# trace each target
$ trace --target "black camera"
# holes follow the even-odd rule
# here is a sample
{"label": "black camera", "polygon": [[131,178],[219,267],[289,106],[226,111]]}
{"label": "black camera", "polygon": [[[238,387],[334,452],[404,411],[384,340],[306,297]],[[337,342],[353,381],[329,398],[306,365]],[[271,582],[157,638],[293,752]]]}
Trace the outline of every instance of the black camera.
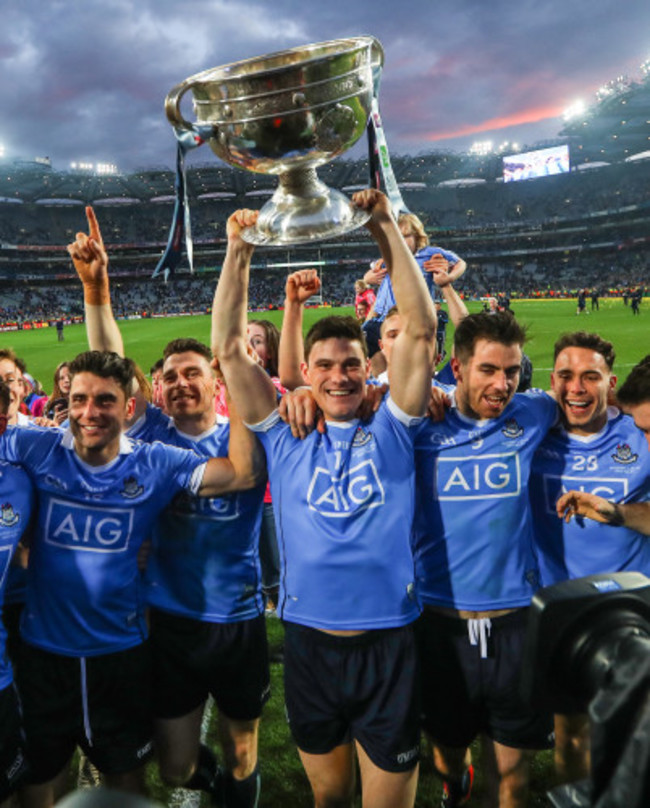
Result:
{"label": "black camera", "polygon": [[522,689],[529,702],[562,713],[588,712],[591,726],[591,777],[589,782],[558,788],[549,794],[552,804],[558,808],[647,808],[650,804],[650,580],[639,573],[622,572],[590,576],[541,589],[531,603]]}

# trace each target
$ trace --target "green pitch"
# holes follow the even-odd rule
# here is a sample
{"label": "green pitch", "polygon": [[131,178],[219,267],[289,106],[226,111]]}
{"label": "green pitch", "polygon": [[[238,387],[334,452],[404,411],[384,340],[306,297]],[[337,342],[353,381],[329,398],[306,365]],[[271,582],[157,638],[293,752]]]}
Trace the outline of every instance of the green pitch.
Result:
{"label": "green pitch", "polygon": [[[533,361],[535,386],[544,387],[548,386],[553,343],[562,332],[577,330],[596,331],[615,345],[617,356],[615,370],[621,383],[633,365],[650,352],[650,301],[646,299],[642,305],[640,316],[633,316],[630,307],[624,305],[622,299],[602,299],[599,311],[577,317],[575,300],[513,301],[512,308],[519,320],[528,326],[529,340],[525,349]],[[52,382],[53,370],[59,362],[71,358],[87,348],[84,325],[66,326],[64,333],[65,342],[58,342],[55,328],[18,332],[7,332],[0,336],[0,345],[13,347],[27,363],[30,373],[41,381],[48,392]],[[146,372],[161,355],[163,346],[170,340],[182,336],[191,336],[208,343],[210,339],[210,317],[206,316],[120,321],[120,328],[123,335],[126,351]],[[305,320],[306,328],[316,319],[328,314],[337,313],[353,314],[352,309],[319,308],[306,310]],[[281,327],[282,311],[255,313],[250,317],[268,318]],[[469,303],[470,311],[479,311],[481,303]],[[450,328],[448,346],[453,332]]]}
{"label": "green pitch", "polygon": [[[640,316],[635,317],[620,299],[601,300],[601,311],[577,317],[575,300],[513,301],[515,315],[528,327],[529,341],[526,348],[535,368],[534,384],[542,388],[548,385],[553,343],[561,333],[579,329],[598,332],[615,344],[617,352],[616,370],[621,382],[632,366],[650,351],[650,306],[647,300],[642,304]],[[282,665],[272,664],[272,698],[265,708],[260,731],[260,762],[262,777],[260,808],[278,808],[282,806],[307,806],[313,804],[308,785],[286,725],[283,704]],[[53,369],[59,361],[72,358],[87,347],[84,325],[65,327],[65,341],[59,344],[55,328],[7,333],[0,337],[0,344],[13,347],[26,361],[30,372],[50,388]],[[182,336],[192,336],[205,342],[210,340],[210,317],[202,316],[119,322],[127,351],[146,372],[161,354],[163,346],[171,339]],[[544,794],[553,784],[552,754],[546,751],[536,757],[532,770],[530,808],[540,808],[549,805]],[[428,808],[440,803],[440,784],[433,772],[429,750],[423,742],[423,756],[416,808]],[[160,783],[155,766],[149,766],[149,782],[152,795],[163,804],[183,805]],[[282,645],[282,629],[279,620],[268,619],[270,645],[276,652]],[[311,309],[306,312],[306,326],[325,314],[338,313],[352,314],[351,309]],[[268,318],[281,325],[282,312],[265,312],[250,316]],[[473,802],[479,802],[483,785],[478,774]],[[480,757],[480,744],[472,747],[476,763]],[[209,740],[216,742],[216,726],[212,724]],[[470,311],[479,311],[480,304],[470,304]],[[453,330],[449,330],[448,341],[449,346]],[[200,804],[209,805],[205,796]]]}

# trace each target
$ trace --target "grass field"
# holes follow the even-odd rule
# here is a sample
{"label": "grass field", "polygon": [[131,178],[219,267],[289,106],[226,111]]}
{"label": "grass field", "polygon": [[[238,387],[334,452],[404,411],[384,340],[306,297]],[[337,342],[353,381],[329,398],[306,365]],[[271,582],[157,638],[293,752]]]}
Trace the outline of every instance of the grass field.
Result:
{"label": "grass field", "polygon": [[[601,310],[587,316],[576,317],[574,300],[512,302],[515,315],[528,326],[529,342],[526,349],[535,367],[534,384],[541,387],[548,386],[553,341],[563,332],[580,329],[597,331],[615,344],[618,355],[616,368],[621,382],[635,363],[650,351],[650,307],[646,301],[639,317],[633,317],[630,309],[619,299],[601,301]],[[260,757],[263,782],[260,808],[277,808],[312,805],[310,791],[286,725],[284,714],[281,664],[272,664],[273,696],[265,709],[260,736]],[[6,333],[0,340],[5,345],[13,347],[27,362],[30,372],[44,382],[46,388],[50,387],[53,367],[64,359],[70,359],[87,347],[83,325],[65,327],[65,342],[58,343],[55,329]],[[210,321],[208,316],[120,322],[127,352],[146,371],[160,355],[166,342],[175,337],[190,335],[209,343]],[[552,761],[550,752],[538,755],[534,764],[529,805],[534,808],[548,805],[544,792],[552,785]],[[440,805],[440,785],[433,773],[429,752],[425,748],[416,806],[422,808]],[[150,772],[151,794],[163,804],[184,804],[161,785],[152,765]],[[267,620],[272,651],[280,649],[282,642],[282,628],[278,620]],[[351,310],[317,309],[306,312],[306,325],[326,313],[351,313]],[[482,781],[478,775],[473,803],[479,801]],[[281,312],[272,312],[262,315],[281,324]],[[480,758],[480,747],[474,746],[475,759]],[[480,304],[470,304],[470,311],[479,310]],[[205,796],[201,805],[209,805]]]}
{"label": "grass field", "polygon": [[[529,341],[525,349],[533,361],[535,386],[544,387],[548,385],[554,341],[561,333],[579,329],[596,331],[615,345],[617,353],[615,369],[621,383],[633,365],[650,351],[650,301],[646,300],[636,318],[620,299],[601,299],[601,310],[588,315],[576,316],[575,300],[514,301],[512,305],[517,318],[528,327]],[[27,363],[31,374],[42,381],[46,390],[50,388],[53,370],[60,361],[72,358],[87,347],[84,325],[74,325],[65,327],[65,342],[58,342],[55,328],[18,332],[7,332],[0,337],[0,344],[13,347]],[[194,317],[175,317],[164,319],[120,321],[120,326],[127,352],[146,372],[161,355],[163,346],[171,339],[182,336],[191,336],[206,342],[210,340],[210,317],[206,315]],[[308,309],[305,316],[306,327],[325,313],[353,313],[351,309]],[[250,316],[265,317],[281,325],[282,311],[272,311]],[[479,311],[481,303],[469,303],[470,311]],[[451,329],[447,339],[450,345]]]}

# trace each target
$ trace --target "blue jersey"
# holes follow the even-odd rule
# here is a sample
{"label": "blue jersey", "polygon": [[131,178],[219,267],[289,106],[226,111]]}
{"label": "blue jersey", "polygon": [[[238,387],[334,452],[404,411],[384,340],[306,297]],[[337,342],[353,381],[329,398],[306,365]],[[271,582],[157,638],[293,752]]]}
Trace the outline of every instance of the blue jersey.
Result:
{"label": "blue jersey", "polygon": [[[414,257],[420,268],[430,293],[433,300],[437,300],[437,288],[434,282],[432,273],[424,270],[423,264],[436,254],[442,255],[452,266],[459,262],[459,256],[452,252],[436,246],[427,246],[417,252]],[[378,289],[374,305],[375,317],[382,321],[390,309],[397,305],[390,279],[387,274],[383,279]]]}
{"label": "blue jersey", "polygon": [[118,456],[105,466],[91,467],[81,461],[74,451],[72,434],[51,430],[9,428],[0,439],[0,456],[23,466],[38,492],[38,512],[28,567],[27,598],[21,626],[22,637],[31,644],[52,652],[72,656],[90,656],[123,650],[141,643],[146,635],[142,589],[136,559],[141,543],[150,533],[157,516],[180,489],[200,486],[205,460],[194,453],[157,443],[149,445],[122,437]]}
{"label": "blue jersey", "polygon": [[[207,622],[233,622],[251,618],[263,613],[264,605],[261,589],[261,571],[259,559],[259,535],[265,485],[253,489],[216,498],[199,497],[184,491],[177,495],[158,518],[153,534],[153,546],[146,573],[147,599],[149,604],[164,611]],[[227,457],[230,428],[227,421],[222,421],[198,437],[192,437],[180,432],[174,425],[173,420],[152,406],[147,409],[146,423],[138,429],[139,438],[149,441],[155,440],[193,450],[204,457]]]}
{"label": "blue jersey", "polygon": [[[24,604],[26,599],[27,577],[27,569],[22,566],[15,564],[9,566],[4,598],[4,603],[8,605]],[[38,427],[24,416],[19,419],[17,426],[33,429]],[[18,416],[22,416],[21,412]]]}
{"label": "blue jersey", "polygon": [[573,517],[568,524],[556,516],[555,504],[560,495],[571,489],[585,491],[618,502],[636,502],[650,499],[650,456],[645,438],[629,416],[610,410],[608,423],[599,433],[587,437],[570,434],[562,426],[551,430],[535,455],[531,480],[531,499],[535,523],[535,533],[543,585],[549,585],[563,580],[595,574],[630,570],[650,575],[650,539],[627,528],[609,526],[587,519]]}
{"label": "blue jersey", "polygon": [[416,468],[418,491],[414,536],[418,584],[423,602],[463,610],[482,611],[527,606],[538,585],[538,566],[534,555],[532,521],[528,493],[528,481],[534,452],[557,417],[557,404],[546,394],[536,391],[515,395],[499,418],[477,421],[464,417],[453,407],[440,423],[427,422],[420,428],[416,443]]}
{"label": "blue jersey", "polygon": [[312,433],[303,441],[293,438],[289,427],[280,421],[276,413],[254,428],[266,451],[281,559],[281,575],[279,609],[282,619],[316,628],[335,630],[363,630],[403,626],[416,619],[420,611],[414,587],[414,571],[410,535],[414,504],[413,427],[406,425],[422,419],[410,419],[390,401],[385,401],[370,422],[328,423],[327,434]]}
{"label": "blue jersey", "polygon": [[12,557],[18,543],[29,525],[33,504],[33,491],[28,477],[22,469],[4,462],[0,462],[0,691],[12,682],[12,672],[10,663],[6,653],[6,644],[7,634],[2,618],[2,610]]}

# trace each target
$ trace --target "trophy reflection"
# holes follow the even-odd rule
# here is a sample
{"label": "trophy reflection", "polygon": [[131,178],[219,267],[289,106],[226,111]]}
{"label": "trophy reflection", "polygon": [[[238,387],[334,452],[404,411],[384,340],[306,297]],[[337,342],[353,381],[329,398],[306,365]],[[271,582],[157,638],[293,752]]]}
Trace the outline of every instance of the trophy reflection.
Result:
{"label": "trophy reflection", "polygon": [[[339,236],[360,226],[368,220],[368,214],[355,208],[346,196],[319,180],[315,169],[351,148],[364,133],[370,111],[375,83],[383,66],[383,49],[374,37],[358,37],[313,44],[210,69],[190,77],[172,89],[165,100],[166,115],[173,126],[195,132],[207,140],[214,153],[226,163],[254,172],[278,175],[279,185],[271,199],[261,209],[257,225],[244,231],[243,238],[250,243],[260,245],[282,245],[304,243]],[[192,94],[196,121],[192,124],[182,116],[179,106],[182,98],[190,90]]]}

